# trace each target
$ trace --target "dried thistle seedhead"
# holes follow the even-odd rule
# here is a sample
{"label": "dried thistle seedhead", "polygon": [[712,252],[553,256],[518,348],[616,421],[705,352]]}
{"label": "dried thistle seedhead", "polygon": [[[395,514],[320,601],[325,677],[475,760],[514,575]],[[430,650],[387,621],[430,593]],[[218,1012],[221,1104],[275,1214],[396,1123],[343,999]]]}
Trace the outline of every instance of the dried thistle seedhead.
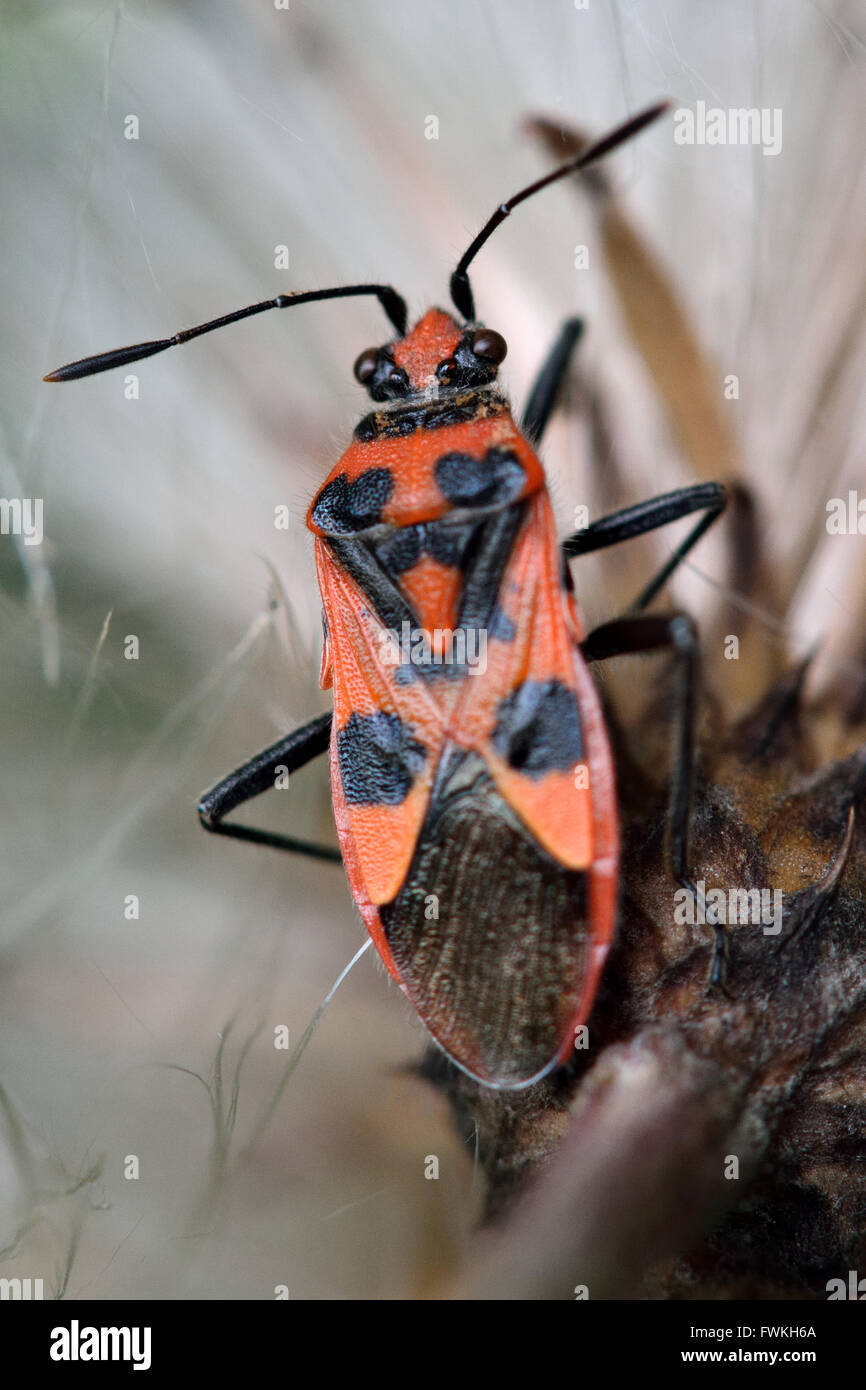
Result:
{"label": "dried thistle seedhead", "polygon": [[[692,862],[706,888],[781,893],[781,921],[771,915],[778,898],[766,897],[765,922],[729,923],[729,963],[724,990],[707,990],[712,934],[707,926],[683,924],[662,851],[667,778],[651,776],[652,750],[666,723],[659,700],[630,731],[616,730],[624,844],[622,900],[618,935],[589,1027],[589,1045],[568,1068],[525,1093],[492,1093],[428,1056],[424,1072],[444,1087],[467,1136],[475,1126],[499,1243],[506,1245],[513,1282],[493,1296],[571,1297],[574,1283],[595,1283],[590,1296],[823,1297],[827,1281],[864,1262],[866,1087],[866,748],[814,772],[809,766],[808,711],[802,707],[802,670],[787,678],[747,717],[726,726],[710,706],[696,794]],[[498,1243],[463,1291],[492,1293],[502,1253]],[[552,1230],[558,1234],[546,1256],[537,1243]]]}

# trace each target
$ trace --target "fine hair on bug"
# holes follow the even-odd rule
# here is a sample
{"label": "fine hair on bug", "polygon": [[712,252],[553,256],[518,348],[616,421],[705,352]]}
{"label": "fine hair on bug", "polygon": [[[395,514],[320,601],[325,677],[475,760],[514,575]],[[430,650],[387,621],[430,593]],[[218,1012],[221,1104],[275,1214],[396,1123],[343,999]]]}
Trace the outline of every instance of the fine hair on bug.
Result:
{"label": "fine hair on bug", "polygon": [[[356,357],[354,375],[374,403],[308,509],[325,619],[321,685],[334,691],[334,710],[293,731],[215,785],[198,804],[202,824],[212,833],[345,864],[354,898],[380,956],[438,1045],[455,1065],[490,1088],[528,1087],[563,1063],[592,1005],[616,924],[620,834],[613,760],[591,665],[623,654],[667,650],[674,657],[676,716],[666,854],[671,878],[698,899],[688,852],[698,637],[688,615],[645,612],[677,567],[723,511],[728,497],[721,483],[698,483],[623,509],[559,542],[538,449],[583,329],[575,317],[564,322],[539,372],[518,425],[496,380],[508,347],[503,333],[478,321],[468,271],[478,252],[515,207],[557,181],[588,167],[662,117],[669,103],[659,101],[499,205],[462,255],[449,281],[455,316],[434,307],[409,330],[405,300],[388,284],[364,283],[277,296],[164,338],[81,358],[48,374],[46,382],[69,381],[135,362],[252,315],[331,298],[376,297],[397,337]],[[586,633],[577,607],[567,561],[697,514],[690,532],[623,614]],[[230,821],[229,813],[273,786],[277,767],[293,772],[327,751],[340,850]],[[382,633],[484,635],[486,668],[470,674],[463,660],[379,660]],[[723,983],[726,933],[716,926],[709,983]]]}

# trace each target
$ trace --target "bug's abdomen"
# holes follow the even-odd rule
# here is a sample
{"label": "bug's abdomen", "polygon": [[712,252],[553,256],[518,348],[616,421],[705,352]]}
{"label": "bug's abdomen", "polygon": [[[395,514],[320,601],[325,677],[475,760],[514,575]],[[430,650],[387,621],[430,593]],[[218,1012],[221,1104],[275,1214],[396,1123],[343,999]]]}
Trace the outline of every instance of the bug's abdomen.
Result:
{"label": "bug's abdomen", "polygon": [[437,784],[410,869],[396,899],[380,908],[380,919],[403,987],[439,1044],[464,1068],[489,1084],[513,1087],[525,1083],[550,1067],[570,1041],[570,1034],[582,997],[588,966],[587,873],[564,868],[538,846],[497,791],[481,758],[452,748]]}

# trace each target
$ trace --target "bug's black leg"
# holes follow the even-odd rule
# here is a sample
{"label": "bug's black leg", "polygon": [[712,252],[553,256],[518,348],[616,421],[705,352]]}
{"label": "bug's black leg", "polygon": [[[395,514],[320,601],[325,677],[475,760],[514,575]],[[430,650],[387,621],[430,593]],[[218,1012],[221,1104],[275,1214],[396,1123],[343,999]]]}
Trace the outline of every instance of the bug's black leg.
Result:
{"label": "bug's black leg", "polygon": [[577,317],[565,321],[536,378],[523,413],[521,428],[527,439],[535,445],[539,444],[554,408],[576,346],[583,332],[583,321]]}
{"label": "bug's black leg", "polygon": [[[690,892],[703,911],[704,906],[689,867],[689,844],[692,790],[695,767],[695,746],[694,729],[699,660],[699,648],[696,628],[691,618],[683,614],[626,616],[602,625],[590,633],[580,647],[586,662],[603,661],[620,655],[644,653],[664,648],[672,648],[675,660],[675,717],[676,725],[674,763],[668,812],[665,852],[669,871],[673,879]],[[714,949],[708,980],[709,987],[723,986],[728,949],[728,937],[723,925],[708,922],[714,933]]]}
{"label": "bug's black leg", "polygon": [[564,554],[571,558],[615,545],[664,526],[697,511],[705,513],[657,574],[628,608],[628,613],[637,613],[648,606],[681,562],[725,509],[729,498],[726,488],[719,483],[703,483],[676,490],[603,517],[585,529],[570,536],[563,543]]}
{"label": "bug's black leg", "polygon": [[201,822],[208,831],[253,843],[296,852],[332,862],[341,862],[341,855],[338,849],[233,823],[226,823],[224,818],[234,809],[274,786],[278,768],[284,768],[289,774],[297,770],[328,749],[333,716],[328,712],[286,736],[229,775],[201,797],[197,808]]}

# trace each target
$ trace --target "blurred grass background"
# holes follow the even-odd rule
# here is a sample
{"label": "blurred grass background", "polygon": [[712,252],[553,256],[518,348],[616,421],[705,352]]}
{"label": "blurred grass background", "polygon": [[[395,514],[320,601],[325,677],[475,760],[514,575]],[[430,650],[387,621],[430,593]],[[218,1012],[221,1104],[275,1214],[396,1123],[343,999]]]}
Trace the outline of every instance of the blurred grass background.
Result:
{"label": "blurred grass background", "polygon": [[[796,653],[829,633],[828,652],[862,655],[863,538],[825,538],[825,499],[862,484],[866,192],[863,10],[845,1],[735,0],[714,8],[672,0],[574,6],[571,0],[379,3],[165,0],[5,0],[2,31],[3,203],[2,495],[44,497],[45,543],[37,549],[0,537],[3,828],[0,978],[0,1276],[43,1277],[47,1296],[269,1298],[283,1284],[298,1298],[417,1297],[458,1260],[477,1209],[471,1154],[453,1137],[442,1103],[399,1070],[420,1054],[424,1033],[369,951],[341,987],[254,1147],[243,1150],[286,1069],[272,1030],[284,1023],[294,1043],[364,936],[340,870],[205,837],[194,815],[198,792],[329,701],[317,688],[320,616],[305,508],[364,406],[350,367],[359,350],[390,335],[373,302],[347,301],[267,315],[138,365],[139,399],[124,399],[124,372],[48,387],[41,374],[74,357],[168,333],[279,292],[369,279],[392,281],[418,316],[431,301],[445,304],[449,270],[492,207],[552,163],[521,125],[532,114],[599,132],[648,100],[783,108],[783,150],[674,146],[670,121],[618,156],[609,173],[636,226],[665,264],[718,377],[738,373],[741,399],[730,405],[745,477],[756,489],[782,599],[772,612]],[[579,503],[635,501],[692,478],[606,279],[591,202],[562,187],[520,210],[479,258],[473,277],[480,315],[509,340],[505,379],[518,402],[563,316],[588,317],[580,371],[605,421],[606,455],[580,412],[563,412],[544,447],[563,533]],[[308,836],[333,837],[325,766],[313,766],[253,818]],[[605,619],[637,588],[658,542],[629,557],[585,561],[577,582],[589,622]],[[725,551],[716,537],[679,580],[675,594],[700,617],[711,611]],[[223,1087],[228,1093],[247,1040],[233,1133],[215,1138],[210,1076],[222,1040]],[[278,503],[292,510],[287,533],[272,526]],[[590,270],[574,269],[576,244],[590,246]],[[290,270],[274,269],[274,248],[289,246]],[[140,659],[124,659],[126,635],[139,636]],[[128,894],[140,897],[139,920],[123,917]],[[424,1179],[429,1154],[440,1157],[440,1180]],[[126,1156],[139,1156],[140,1178],[124,1178]],[[127,116],[138,116],[139,139],[123,137]]]}

